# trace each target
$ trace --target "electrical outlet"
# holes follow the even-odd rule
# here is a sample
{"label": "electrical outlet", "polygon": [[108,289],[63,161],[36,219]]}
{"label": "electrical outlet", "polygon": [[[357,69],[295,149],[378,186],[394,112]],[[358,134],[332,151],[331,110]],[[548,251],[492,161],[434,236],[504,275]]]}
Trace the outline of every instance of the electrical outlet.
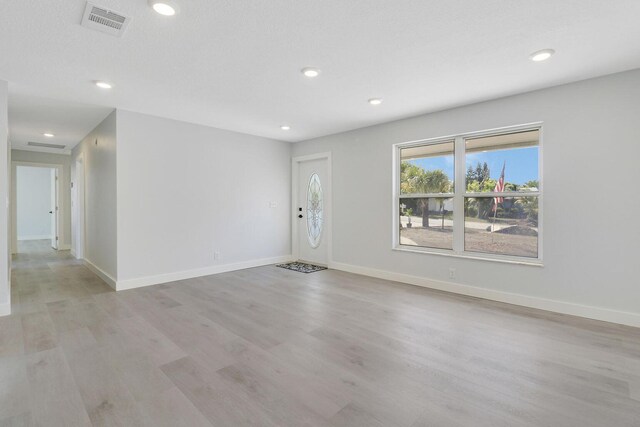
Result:
{"label": "electrical outlet", "polygon": [[449,277],[450,279],[454,279],[456,275],[456,269],[454,268],[449,268]]}
{"label": "electrical outlet", "polygon": [[215,251],[213,255],[213,259],[215,260],[219,260],[220,258],[220,253],[217,251]]}

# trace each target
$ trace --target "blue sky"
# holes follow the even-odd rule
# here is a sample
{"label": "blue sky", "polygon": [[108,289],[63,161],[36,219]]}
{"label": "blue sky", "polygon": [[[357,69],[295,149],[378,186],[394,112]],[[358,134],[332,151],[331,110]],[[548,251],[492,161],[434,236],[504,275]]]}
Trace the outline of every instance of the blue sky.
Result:
{"label": "blue sky", "polygon": [[[500,175],[503,164],[506,160],[505,175],[505,181],[520,185],[528,181],[538,179],[538,147],[523,148],[470,153],[466,154],[466,169],[470,166],[475,167],[479,161],[482,165],[486,161],[490,169],[490,177],[497,180]],[[411,160],[410,162],[427,170],[442,169],[452,181],[454,176],[453,156],[438,157],[418,159]]]}

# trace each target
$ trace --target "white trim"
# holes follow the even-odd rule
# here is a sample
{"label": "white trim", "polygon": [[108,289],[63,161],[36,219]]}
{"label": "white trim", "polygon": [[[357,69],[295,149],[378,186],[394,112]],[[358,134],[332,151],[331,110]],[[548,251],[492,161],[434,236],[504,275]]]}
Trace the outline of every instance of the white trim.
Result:
{"label": "white trim", "polygon": [[487,254],[480,252],[464,251],[466,252],[458,253],[448,249],[431,248],[405,245],[398,245],[397,247],[393,247],[392,250],[402,252],[420,253],[457,258],[478,260],[503,263],[524,265],[529,266],[544,267],[544,264],[536,258],[529,258],[521,256],[513,256],[494,254]]}
{"label": "white trim", "polygon": [[34,236],[18,236],[17,239],[19,241],[41,240],[50,240],[52,239],[52,235],[38,235]]}
{"label": "white trim", "polygon": [[239,270],[292,261],[293,257],[290,255],[282,256],[252,260],[229,264],[212,266],[196,269],[137,278],[121,280],[117,280],[115,288],[118,291],[137,288],[199,277]]}
{"label": "white trim", "polygon": [[[464,194],[466,190],[466,161],[465,141],[463,137],[458,137],[455,139],[454,158],[454,175],[455,179],[454,186],[454,194]],[[454,206],[453,219],[453,234],[452,249],[461,248],[464,252],[464,246],[465,234],[464,223],[465,219],[464,214],[464,197],[453,197]],[[465,153],[463,156],[456,156],[457,152]],[[397,247],[400,247],[399,241]]]}
{"label": "white trim", "polygon": [[299,162],[300,163],[307,161],[323,159],[327,159],[327,167],[328,181],[324,188],[328,190],[329,198],[324,200],[325,203],[323,209],[329,214],[322,234],[326,235],[327,251],[327,263],[331,265],[332,259],[332,227],[333,217],[332,213],[333,201],[332,174],[332,152],[323,152],[314,154],[294,157],[292,158],[291,179],[291,210],[292,214],[291,229],[291,237],[292,259],[295,260],[299,259],[298,234],[298,222],[296,221],[298,213],[297,208]]}
{"label": "white trim", "polygon": [[104,281],[112,288],[117,291],[116,280],[107,273],[102,270],[89,260],[85,258],[83,261],[84,265]]}
{"label": "white trim", "polygon": [[451,282],[442,281],[421,277],[341,263],[331,263],[330,268],[347,272],[393,281],[474,297],[553,312],[636,327],[640,327],[640,313],[627,312],[585,305],[518,294],[483,288]]}
{"label": "white trim", "polygon": [[72,153],[72,148],[66,149],[68,148],[62,149],[42,147],[38,147],[30,146],[25,144],[23,145],[12,146],[11,149],[14,150],[34,152],[63,155],[70,156]]}
{"label": "white trim", "polygon": [[58,250],[62,251],[66,251],[71,249],[71,245],[69,244],[59,244]]}
{"label": "white trim", "polygon": [[0,304],[0,317],[3,316],[7,316],[11,314],[11,305],[10,303],[6,303],[4,304]]}
{"label": "white trim", "polygon": [[[542,193],[538,191],[515,191],[495,192],[491,192],[486,192],[478,193],[468,192],[464,193],[464,198],[483,198],[506,197],[527,197],[529,196],[534,197],[539,197]],[[421,197],[420,195],[416,197]],[[428,197],[433,197],[432,195]]]}

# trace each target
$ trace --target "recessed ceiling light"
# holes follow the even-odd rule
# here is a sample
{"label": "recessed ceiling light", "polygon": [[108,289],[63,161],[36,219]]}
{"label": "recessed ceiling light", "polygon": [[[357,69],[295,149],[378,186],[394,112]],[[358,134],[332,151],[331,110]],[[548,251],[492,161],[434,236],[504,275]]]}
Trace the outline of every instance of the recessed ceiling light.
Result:
{"label": "recessed ceiling light", "polygon": [[320,70],[316,68],[308,67],[301,69],[302,74],[306,76],[307,77],[312,78],[316,77],[320,74]]}
{"label": "recessed ceiling light", "polygon": [[54,134],[50,133],[44,133],[43,135],[48,138],[51,138],[55,136]]}
{"label": "recessed ceiling light", "polygon": [[550,58],[555,52],[555,50],[551,49],[542,49],[544,50],[537,51],[533,53],[530,55],[530,59],[535,62],[539,62],[544,61]]}
{"label": "recessed ceiling light", "polygon": [[368,103],[372,105],[376,106],[381,104],[383,100],[380,98],[372,98],[368,100]]}
{"label": "recessed ceiling light", "polygon": [[287,125],[282,125],[280,128],[282,129],[280,130],[287,131],[291,129],[291,127]]}
{"label": "recessed ceiling light", "polygon": [[148,0],[149,5],[158,13],[165,16],[172,16],[176,14],[178,10],[177,5],[173,1],[167,0]]}
{"label": "recessed ceiling light", "polygon": [[96,81],[95,83],[99,88],[106,89],[111,89],[112,87],[112,85],[111,84],[104,81]]}

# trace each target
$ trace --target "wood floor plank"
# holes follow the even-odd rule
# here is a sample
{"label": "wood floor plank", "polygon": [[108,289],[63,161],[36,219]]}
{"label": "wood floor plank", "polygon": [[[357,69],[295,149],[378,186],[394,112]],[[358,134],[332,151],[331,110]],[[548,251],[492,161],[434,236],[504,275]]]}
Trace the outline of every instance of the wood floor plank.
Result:
{"label": "wood floor plank", "polygon": [[155,397],[144,400],[139,405],[145,417],[145,425],[149,427],[173,427],[178,426],[201,427],[210,427],[217,424],[210,423],[204,416],[175,386],[164,391]]}
{"label": "wood floor plank", "polygon": [[30,411],[29,385],[28,380],[25,359],[21,356],[5,356],[0,358],[0,419],[11,418]]}
{"label": "wood floor plank", "polygon": [[349,403],[350,399],[343,393],[339,393],[336,386],[328,387],[325,381],[318,381],[316,376],[295,365],[287,363],[271,353],[258,348],[256,348],[238,355],[239,362],[233,365],[254,375],[268,381],[288,395],[293,400],[297,400],[319,415],[328,420],[332,417]]}
{"label": "wood floor plank", "polygon": [[180,306],[158,312],[142,312],[142,316],[189,355],[193,360],[214,370],[233,364],[243,352],[249,351],[254,346],[249,342],[207,318],[199,315],[185,306]]}
{"label": "wood floor plank", "polygon": [[50,349],[56,347],[57,337],[53,324],[48,312],[37,312],[27,314],[22,316],[22,327],[24,343],[25,353],[29,354],[32,353]]}
{"label": "wood floor plank", "polygon": [[293,343],[286,343],[268,350],[289,364],[301,367],[310,375],[313,381],[328,386],[343,401],[354,402],[357,407],[365,408],[372,417],[388,425],[410,426],[424,410],[423,397],[403,394],[396,389],[391,389],[385,386],[380,386],[368,380],[350,368],[334,361],[330,355],[325,354],[312,346],[299,346]]}
{"label": "wood floor plank", "polygon": [[109,366],[103,358],[97,343],[87,328],[82,328],[61,333],[60,342],[81,396],[88,415],[93,426],[111,426],[142,425],[143,417],[138,408],[133,397],[122,381]]}
{"label": "wood floor plank", "polygon": [[114,321],[124,333],[124,341],[128,344],[130,348],[135,348],[138,353],[146,355],[156,366],[163,365],[188,355],[167,337],[159,331],[141,316],[135,316]]}
{"label": "wood floor plank", "polygon": [[209,370],[188,357],[185,357],[163,366],[162,370],[202,414],[214,425],[227,426],[255,426],[276,427],[280,424],[273,422],[266,411],[254,402],[246,399],[229,387],[223,381],[216,373]]}
{"label": "wood floor plank", "polygon": [[8,356],[21,355],[24,353],[24,342],[21,318],[18,316],[5,316],[0,318],[0,358]]}
{"label": "wood floor plank", "polygon": [[305,405],[301,400],[281,389],[265,376],[240,364],[236,364],[216,371],[227,384],[227,389],[231,389],[242,396],[247,400],[254,402],[261,406],[271,419],[281,426],[322,426],[329,425],[326,419],[318,415]]}
{"label": "wood floor plank", "polygon": [[0,427],[34,427],[33,420],[31,414],[28,412],[19,415],[5,418],[0,420]]}
{"label": "wood floor plank", "polygon": [[59,334],[66,331],[81,328],[85,326],[80,319],[76,310],[75,301],[72,299],[59,300],[61,301],[51,302],[46,304],[49,315],[54,325],[56,332]]}
{"label": "wood floor plank", "polygon": [[35,424],[39,426],[91,426],[90,420],[75,382],[61,350],[57,348],[26,355],[27,374],[30,386],[29,396],[31,403],[31,411]]}
{"label": "wood floor plank", "polygon": [[389,427],[389,425],[384,423],[376,418],[365,409],[361,408],[351,402],[343,408],[336,414],[332,417],[331,422],[332,425],[338,427],[342,426],[355,427]]}

